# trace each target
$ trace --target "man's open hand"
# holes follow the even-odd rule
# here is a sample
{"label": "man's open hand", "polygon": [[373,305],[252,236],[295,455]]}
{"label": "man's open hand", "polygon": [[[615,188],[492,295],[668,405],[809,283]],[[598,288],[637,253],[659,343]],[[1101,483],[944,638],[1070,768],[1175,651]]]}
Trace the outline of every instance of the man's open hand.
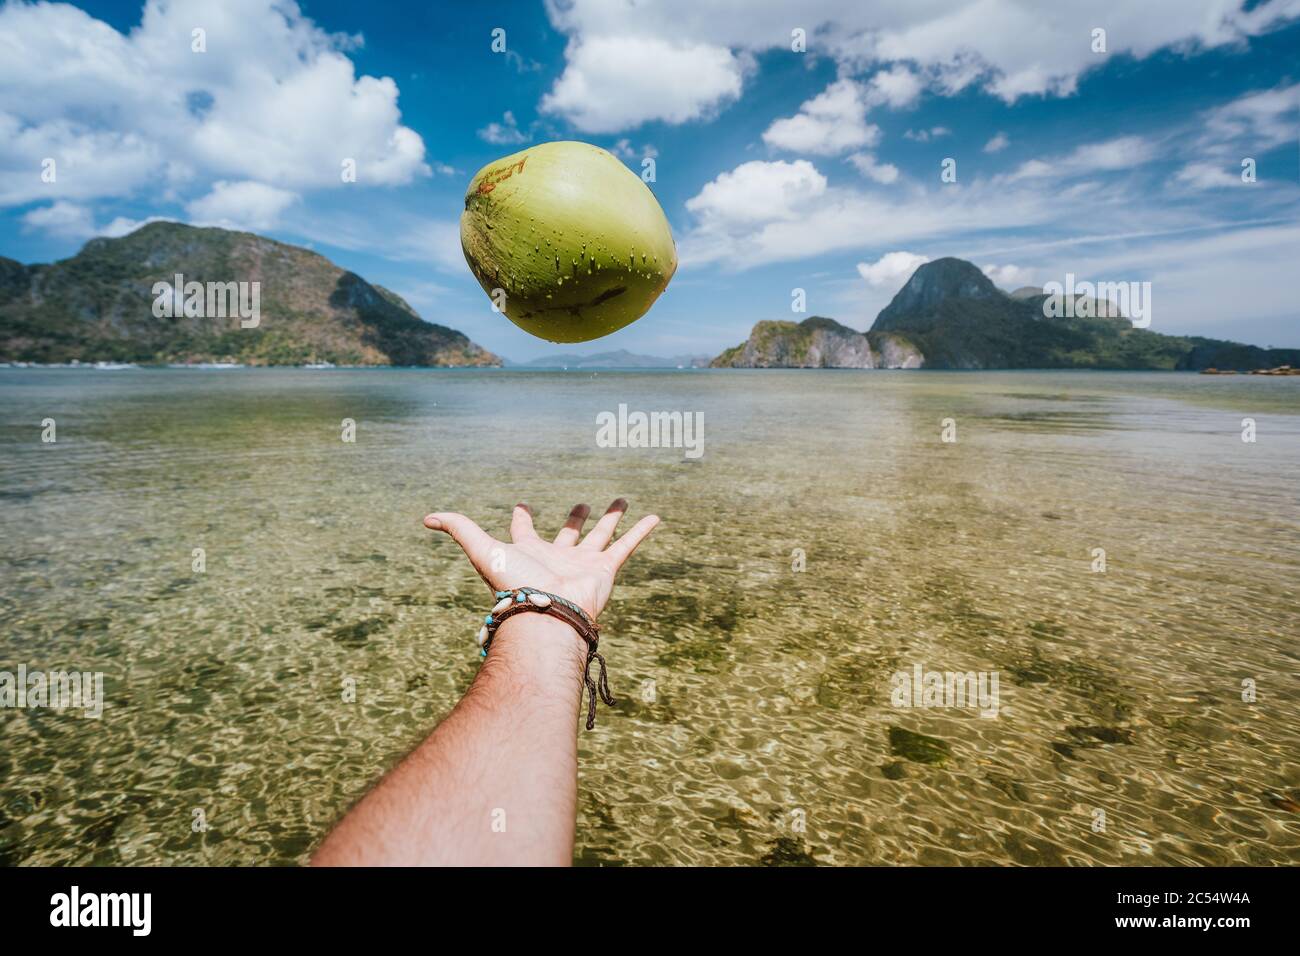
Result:
{"label": "man's open hand", "polygon": [[585,504],[575,505],[552,543],[540,538],[534,528],[531,510],[524,503],[514,506],[510,530],[511,543],[500,542],[485,532],[477,523],[462,514],[445,512],[428,514],[423,521],[426,527],[448,533],[455,539],[485,582],[495,590],[509,590],[529,586],[569,599],[595,619],[609,600],[617,571],[660,521],[656,515],[645,516],[616,541],[610,542],[627,508],[627,501],[617,498],[585,538],[578,540],[591,509]]}

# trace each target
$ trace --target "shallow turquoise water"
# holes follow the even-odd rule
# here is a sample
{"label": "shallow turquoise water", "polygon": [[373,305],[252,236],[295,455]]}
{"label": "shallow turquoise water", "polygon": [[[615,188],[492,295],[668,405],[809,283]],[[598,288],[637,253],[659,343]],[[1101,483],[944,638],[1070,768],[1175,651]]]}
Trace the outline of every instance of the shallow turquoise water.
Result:
{"label": "shallow turquoise water", "polygon": [[[471,635],[489,597],[456,548],[419,526],[429,509],[460,509],[501,534],[515,500],[532,503],[540,526],[557,527],[572,502],[630,498],[633,516],[654,509],[665,522],[628,567],[602,624],[618,706],[582,737],[577,861],[588,863],[1293,863],[1300,860],[1300,656],[1296,583],[1300,575],[1300,379],[1131,373],[679,372],[0,370],[0,666],[104,671],[108,703],[101,721],[45,710],[0,710],[0,860],[11,863],[291,863],[301,861],[334,819],[453,705],[478,666]],[[914,667],[1000,673],[999,714],[891,706],[891,674]],[[704,456],[689,461],[679,449],[597,448],[596,416],[623,403],[633,410],[704,413]],[[57,421],[57,443],[40,442],[42,419]],[[340,441],[342,419],[358,423],[355,444]],[[1244,417],[1256,420],[1257,442],[1240,441]],[[955,420],[957,442],[940,441],[942,419]],[[1091,571],[1096,547],[1106,549],[1106,573]],[[340,699],[346,679],[359,688],[355,704]],[[204,548],[206,571],[192,571],[193,549]],[[1257,700],[1242,701],[1242,681],[1255,681]]]}

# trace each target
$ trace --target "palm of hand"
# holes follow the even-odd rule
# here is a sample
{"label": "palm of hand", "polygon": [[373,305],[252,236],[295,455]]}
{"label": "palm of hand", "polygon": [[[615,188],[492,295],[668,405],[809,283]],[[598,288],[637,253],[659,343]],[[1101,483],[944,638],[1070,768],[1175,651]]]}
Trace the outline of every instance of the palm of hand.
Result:
{"label": "palm of hand", "polygon": [[484,580],[495,590],[508,590],[528,586],[559,595],[582,607],[594,620],[609,600],[618,570],[659,521],[656,515],[647,516],[611,545],[612,536],[628,505],[624,499],[617,499],[584,540],[579,540],[582,528],[591,510],[585,505],[576,505],[553,542],[544,541],[535,531],[530,510],[524,505],[516,505],[512,516],[510,545],[493,538],[468,517],[454,513],[435,513],[425,517],[425,526],[451,534]]}

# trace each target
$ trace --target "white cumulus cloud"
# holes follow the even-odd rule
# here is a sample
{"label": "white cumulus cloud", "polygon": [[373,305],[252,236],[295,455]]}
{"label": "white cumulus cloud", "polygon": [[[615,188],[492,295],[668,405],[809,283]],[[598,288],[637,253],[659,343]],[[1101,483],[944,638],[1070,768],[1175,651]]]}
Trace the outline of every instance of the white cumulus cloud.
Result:
{"label": "white cumulus cloud", "polygon": [[867,107],[866,88],[852,80],[844,79],[834,82],[815,97],[803,103],[796,115],[775,120],[763,134],[763,141],[770,146],[793,152],[830,155],[848,150],[874,146],[879,140],[880,129],[866,120]]}
{"label": "white cumulus cloud", "polygon": [[210,193],[187,204],[187,211],[196,224],[250,230],[271,228],[277,223],[281,214],[299,198],[295,193],[252,181],[231,182],[217,181]]}
{"label": "white cumulus cloud", "polygon": [[22,219],[24,228],[30,231],[40,231],[56,237],[81,239],[94,235],[95,230],[92,210],[83,205],[63,200],[59,200],[49,205],[36,208],[26,213]]}
{"label": "white cumulus cloud", "polygon": [[540,103],[542,112],[563,116],[577,128],[588,133],[613,133],[655,120],[678,124],[704,117],[741,94],[745,61],[723,46],[642,35],[595,36],[570,42],[565,70]]}
{"label": "white cumulus cloud", "polygon": [[[838,252],[886,247],[901,249],[940,242],[948,253],[975,259],[971,246],[988,248],[975,261],[1004,261],[1003,255],[1019,256],[1021,248],[1040,250],[1047,242],[1034,231],[1048,226],[1058,231],[1063,223],[1075,223],[1074,242],[1103,222],[1106,234],[1132,237],[1209,226],[1215,221],[1215,211],[1199,204],[1153,205],[1143,200],[1149,186],[1126,177],[1079,177],[1063,182],[1041,178],[977,177],[948,185],[918,180],[887,189],[832,185],[809,160],[791,163],[748,162],[715,177],[685,204],[696,219],[679,233],[678,246],[683,269],[716,262],[729,270],[750,269],[774,262],[790,262]],[[991,246],[975,237],[1003,235],[1000,245]],[[1258,203],[1279,197],[1260,192]],[[1086,152],[1085,159],[1095,164],[1097,157]]]}
{"label": "white cumulus cloud", "polygon": [[103,225],[98,225],[93,210],[90,206],[65,200],[58,200],[46,206],[39,206],[25,213],[22,218],[23,230],[31,232],[40,232],[58,238],[82,240],[97,236],[113,238],[123,236],[148,223],[156,221],[167,221],[167,217],[151,216],[139,220],[120,216]]}
{"label": "white cumulus cloud", "polygon": [[868,284],[875,288],[896,289],[902,286],[917,268],[931,259],[927,256],[901,250],[887,253],[873,263],[857,263],[857,271]]}
{"label": "white cumulus cloud", "polygon": [[[82,200],[128,196],[146,188],[160,195],[192,196],[219,181],[254,181],[286,191],[339,186],[343,160],[354,160],[359,184],[400,184],[430,173],[421,136],[401,123],[394,80],[358,75],[347,53],[359,44],[359,38],[327,34],[304,16],[293,0],[227,0],[219,4],[197,0],[147,0],[139,25],[126,34],[65,3],[8,3],[0,8],[0,142],[0,204],[13,205],[45,199]],[[44,183],[39,175],[45,158],[55,159],[56,181]]]}
{"label": "white cumulus cloud", "polygon": [[1011,264],[1001,265],[989,264],[982,267],[982,270],[988,278],[1001,288],[1009,291],[1013,291],[1024,286],[1034,285],[1034,270],[1016,265]]}
{"label": "white cumulus cloud", "polygon": [[895,108],[901,108],[913,104],[922,92],[924,85],[922,78],[910,68],[904,65],[897,65],[890,69],[878,71],[870,80],[869,89],[869,98],[872,105],[883,104]]}
{"label": "white cumulus cloud", "polygon": [[715,223],[729,227],[782,219],[793,219],[809,213],[811,202],[826,193],[827,179],[808,161],[750,161],[721,174],[702,188],[701,192],[686,202],[686,208],[707,223]]}
{"label": "white cumulus cloud", "polygon": [[862,175],[882,184],[890,184],[896,182],[899,176],[899,169],[892,164],[878,162],[872,154],[864,152],[851,154],[847,159]]}
{"label": "white cumulus cloud", "polygon": [[[1008,102],[1035,95],[1072,95],[1081,76],[1122,54],[1141,59],[1161,50],[1188,51],[1234,45],[1300,19],[1297,0],[1059,0],[1027,8],[1022,0],[952,0],[942,3],[903,0],[804,0],[793,15],[789,0],[664,0],[636,5],[608,0],[545,0],[551,24],[569,37],[566,69],[543,103],[587,132],[617,132],[657,118],[674,124],[702,116],[740,95],[746,58],[768,51],[791,51],[791,28],[806,30],[808,55],[829,54],[843,76],[860,77],[871,70],[905,64],[927,88],[949,95],[975,85]],[[1091,35],[1098,26],[1107,29],[1107,53],[1092,52]],[[895,74],[897,99],[906,101],[909,81]]]}
{"label": "white cumulus cloud", "polygon": [[519,130],[516,119],[512,111],[504,111],[502,122],[491,122],[478,132],[479,137],[489,143],[503,145],[524,143],[529,137]]}

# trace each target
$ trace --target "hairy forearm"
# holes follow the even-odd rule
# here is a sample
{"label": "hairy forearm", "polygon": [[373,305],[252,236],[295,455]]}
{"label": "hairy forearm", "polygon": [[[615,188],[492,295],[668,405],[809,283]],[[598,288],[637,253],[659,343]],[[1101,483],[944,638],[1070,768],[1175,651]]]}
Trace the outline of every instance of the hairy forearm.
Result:
{"label": "hairy forearm", "polygon": [[312,858],[315,865],[493,865],[566,864],[571,863],[576,807],[576,731],[585,645],[570,626],[542,614],[522,614],[503,622],[494,639],[491,652],[464,698],[425,741],[400,764],[340,822]]}

